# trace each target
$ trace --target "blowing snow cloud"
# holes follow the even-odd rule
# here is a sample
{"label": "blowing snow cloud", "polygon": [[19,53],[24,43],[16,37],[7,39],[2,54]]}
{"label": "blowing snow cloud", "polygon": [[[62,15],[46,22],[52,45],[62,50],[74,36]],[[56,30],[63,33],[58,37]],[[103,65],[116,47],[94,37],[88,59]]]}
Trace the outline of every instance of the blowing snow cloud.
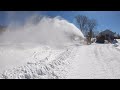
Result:
{"label": "blowing snow cloud", "polygon": [[61,17],[56,17],[52,18],[48,17],[36,18],[39,16],[32,16],[31,18],[27,19],[25,23],[21,26],[15,22],[10,24],[7,28],[5,32],[0,36],[0,42],[13,43],[36,43],[40,44],[55,45],[64,45],[66,43],[70,43],[76,40],[80,41],[81,40],[84,38],[83,34],[81,32],[74,24],[70,23],[66,20],[59,18]]}

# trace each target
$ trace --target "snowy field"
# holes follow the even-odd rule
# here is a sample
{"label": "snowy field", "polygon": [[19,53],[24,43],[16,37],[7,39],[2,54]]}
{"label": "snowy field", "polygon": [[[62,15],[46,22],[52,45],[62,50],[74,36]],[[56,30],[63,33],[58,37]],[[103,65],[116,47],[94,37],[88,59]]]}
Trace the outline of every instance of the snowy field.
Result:
{"label": "snowy field", "polygon": [[[4,60],[0,64],[1,72],[0,77],[4,79],[12,79],[10,78],[17,79],[82,79],[80,78],[84,79],[88,78],[89,79],[117,79],[115,78],[119,79],[120,77],[120,51],[119,47],[114,47],[114,45],[112,44],[95,44],[95,43],[91,45],[82,45],[76,44],[68,46],[64,48],[58,49],[52,48],[48,46],[40,46],[36,48],[30,48],[32,49],[24,48],[23,48],[22,44],[21,46],[17,46],[13,48],[10,48],[4,45],[3,46],[1,45],[0,52],[0,56],[2,59],[0,60]],[[16,67],[16,62],[18,63]],[[6,61],[6,60],[10,60],[11,61]]]}

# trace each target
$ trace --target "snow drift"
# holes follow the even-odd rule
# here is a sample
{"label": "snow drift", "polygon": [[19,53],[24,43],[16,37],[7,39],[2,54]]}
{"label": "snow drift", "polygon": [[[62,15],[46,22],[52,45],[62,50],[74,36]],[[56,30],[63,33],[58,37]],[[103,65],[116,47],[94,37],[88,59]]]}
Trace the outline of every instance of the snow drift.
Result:
{"label": "snow drift", "polygon": [[[75,41],[79,41],[80,43],[81,39],[82,41],[84,37],[80,30],[73,24],[68,22],[68,21],[65,20],[60,18],[61,17],[56,17],[52,18],[48,17],[42,17],[39,21],[39,18],[37,21],[36,18],[37,17],[39,16],[35,16],[34,17],[27,19],[25,23],[23,24],[25,25],[19,26],[15,21],[15,23],[11,23],[8,27],[6,31],[6,33],[5,31],[1,37],[0,35],[0,42],[5,43],[30,43],[45,44],[53,46],[57,46],[64,45],[67,43],[73,43]],[[34,21],[36,20],[36,22]]]}

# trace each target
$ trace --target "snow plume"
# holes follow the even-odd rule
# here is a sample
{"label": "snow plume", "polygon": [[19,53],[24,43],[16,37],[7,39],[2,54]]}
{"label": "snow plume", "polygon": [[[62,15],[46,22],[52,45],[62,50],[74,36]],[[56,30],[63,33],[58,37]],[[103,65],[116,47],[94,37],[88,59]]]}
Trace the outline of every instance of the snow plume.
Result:
{"label": "snow plume", "polygon": [[44,17],[33,16],[27,19],[26,20],[24,24],[20,26],[19,22],[11,22],[6,31],[6,32],[3,33],[0,37],[0,42],[13,43],[34,43],[50,45],[55,46],[61,45],[65,45],[67,43],[73,43],[75,41],[79,41],[83,40],[84,37],[80,30],[73,24],[68,22],[68,21],[61,18],[62,17],[57,17],[59,16],[53,18],[47,17],[44,16]]}

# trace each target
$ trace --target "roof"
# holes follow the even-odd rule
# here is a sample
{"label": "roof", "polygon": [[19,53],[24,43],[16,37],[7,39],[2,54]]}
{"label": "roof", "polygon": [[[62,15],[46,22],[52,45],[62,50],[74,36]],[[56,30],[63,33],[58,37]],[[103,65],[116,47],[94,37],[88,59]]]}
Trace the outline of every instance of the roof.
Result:
{"label": "roof", "polygon": [[115,33],[110,30],[106,30],[101,32],[100,31],[100,35],[104,35],[109,34],[110,35],[114,35]]}

